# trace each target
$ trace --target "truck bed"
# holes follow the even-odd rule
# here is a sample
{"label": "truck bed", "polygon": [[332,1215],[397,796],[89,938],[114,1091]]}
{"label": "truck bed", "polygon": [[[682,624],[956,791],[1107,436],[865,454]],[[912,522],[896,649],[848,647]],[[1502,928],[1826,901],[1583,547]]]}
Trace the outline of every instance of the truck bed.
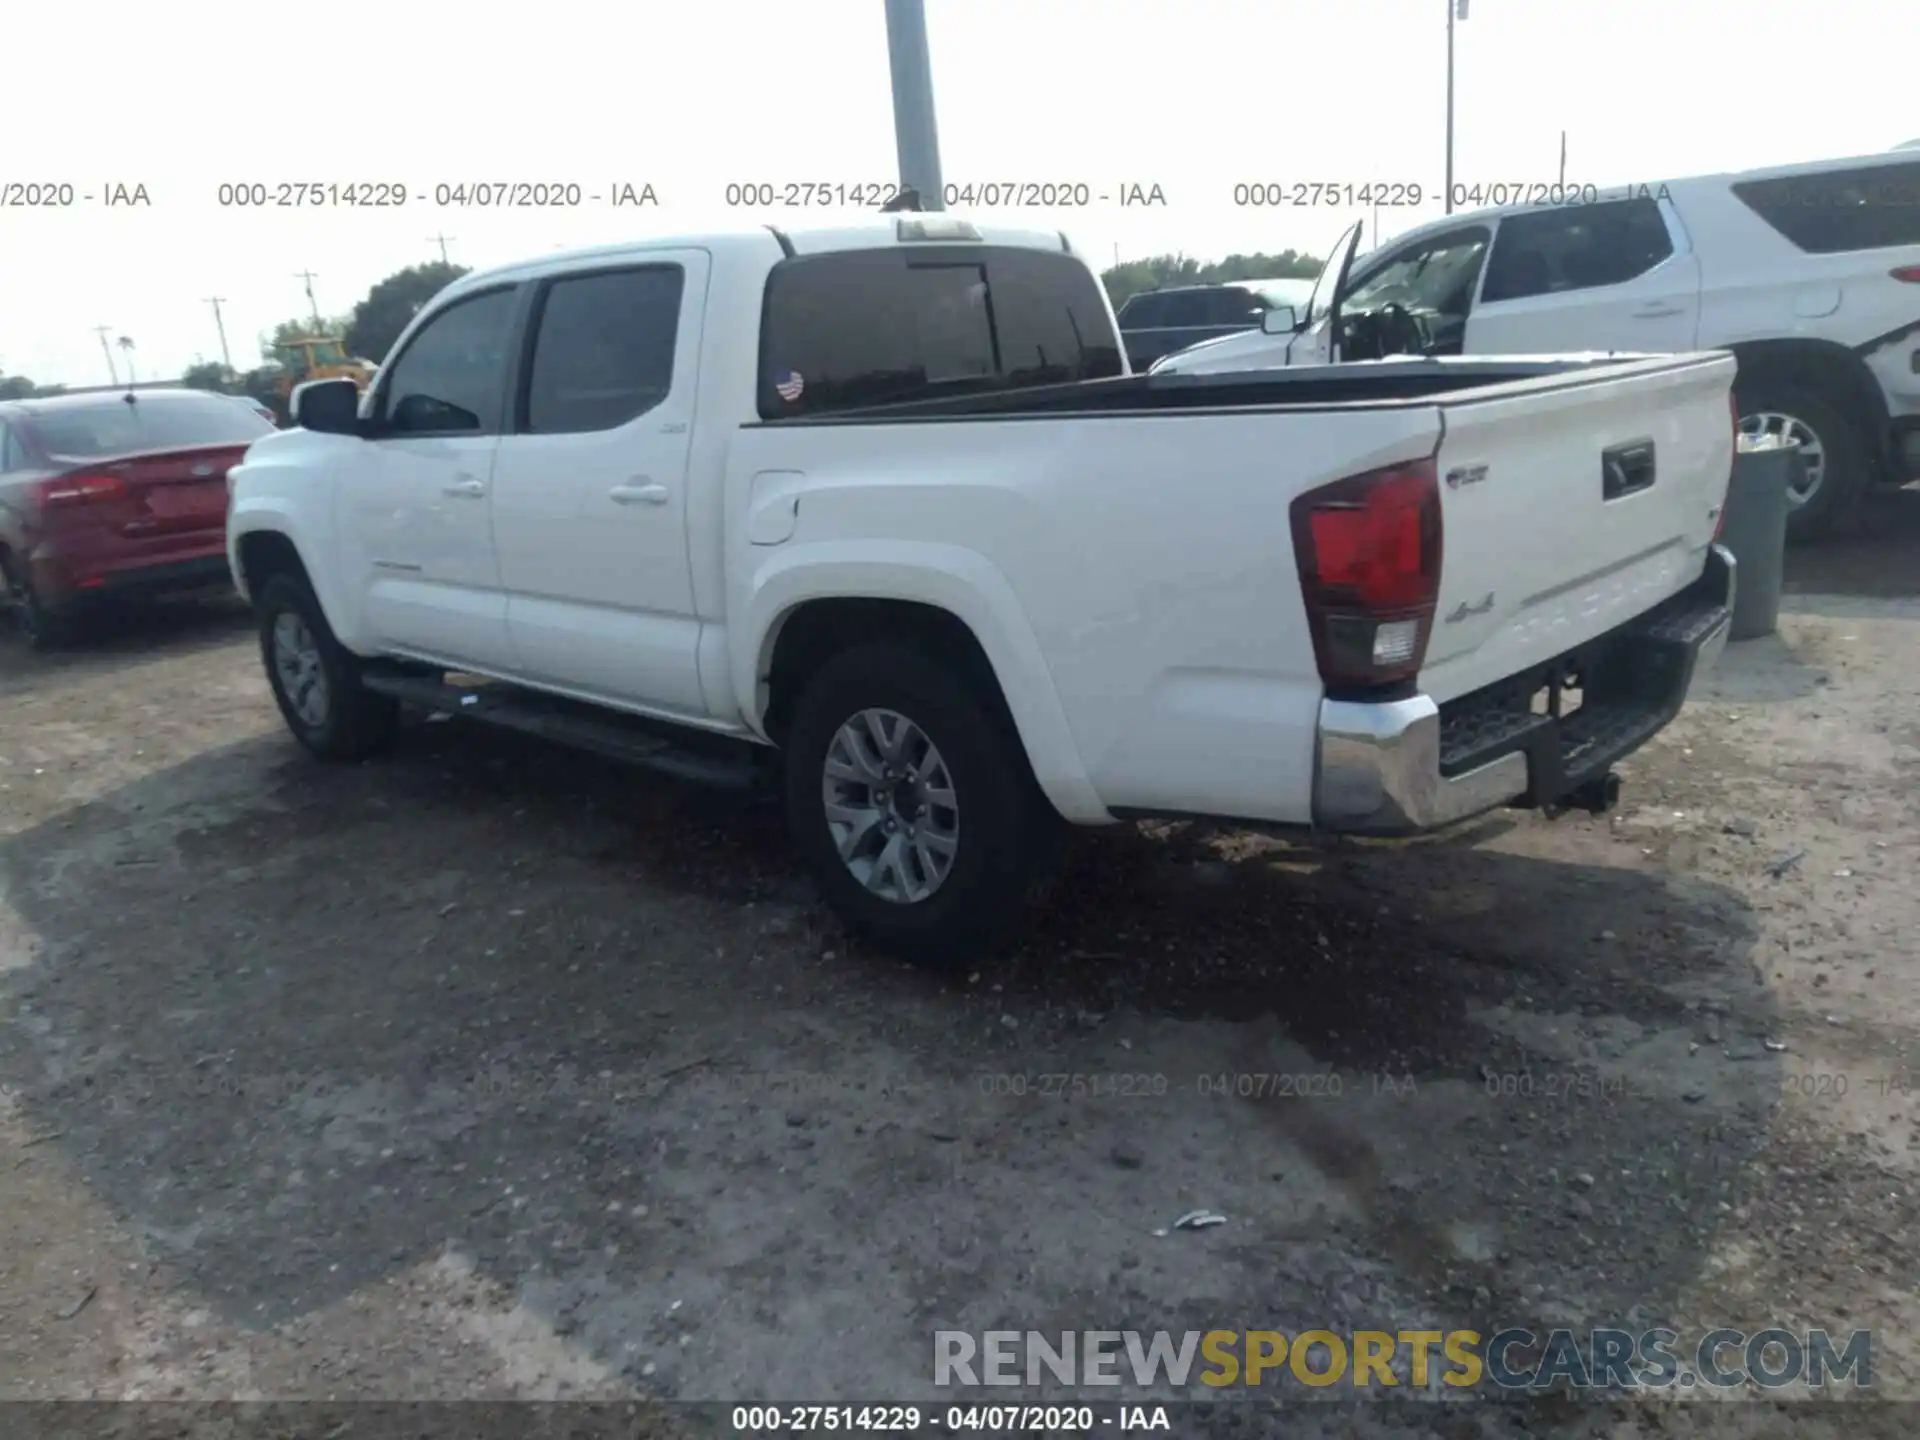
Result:
{"label": "truck bed", "polygon": [[823,416],[758,422],[763,425],[791,428],[936,420],[1003,419],[1031,416],[1084,416],[1103,413],[1136,414],[1181,410],[1221,410],[1395,408],[1428,403],[1440,397],[1478,399],[1463,392],[1487,391],[1492,396],[1624,378],[1712,363],[1710,352],[1659,357],[1594,355],[1517,359],[1404,359],[1270,370],[1192,374],[1127,375],[1109,379],[1025,388],[973,391],[895,404],[854,408]]}

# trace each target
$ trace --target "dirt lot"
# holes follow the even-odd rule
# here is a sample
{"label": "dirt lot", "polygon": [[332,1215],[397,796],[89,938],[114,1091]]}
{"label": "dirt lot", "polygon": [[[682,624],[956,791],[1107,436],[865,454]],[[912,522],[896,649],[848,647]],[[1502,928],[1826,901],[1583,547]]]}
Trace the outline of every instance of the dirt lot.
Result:
{"label": "dirt lot", "polygon": [[[54,660],[0,650],[0,1398],[543,1397],[930,1399],[934,1329],[1428,1328],[1579,1325],[1873,1328],[1877,1389],[1920,1398],[1919,995],[1911,936],[1920,932],[1920,493],[1901,492],[1857,540],[1799,557],[1780,636],[1735,647],[1677,726],[1627,768],[1624,808],[1606,821],[1509,816],[1425,845],[1307,847],[1239,833],[1110,833],[1086,841],[1020,950],[948,981],[903,971],[848,946],[792,866],[776,815],[459,724],[413,726],[394,757],[343,770],[305,760],[272,712],[245,617],[227,603],[169,606]],[[1707,1410],[1741,1434],[1913,1434],[1912,1415],[1851,1406],[1849,1416],[1705,1402],[1560,1406],[1355,1404],[1316,1404],[1290,1435],[1701,1434]],[[1316,1076],[1317,1100],[1227,1096],[1272,1075]],[[1198,1205],[1229,1217],[1218,1229],[1154,1234]]]}

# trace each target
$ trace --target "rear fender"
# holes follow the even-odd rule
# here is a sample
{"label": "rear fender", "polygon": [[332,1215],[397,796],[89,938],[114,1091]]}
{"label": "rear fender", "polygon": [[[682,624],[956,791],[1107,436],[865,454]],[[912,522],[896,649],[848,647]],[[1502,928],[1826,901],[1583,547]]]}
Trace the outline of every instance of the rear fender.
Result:
{"label": "rear fender", "polygon": [[980,644],[998,680],[1037,781],[1058,812],[1077,824],[1100,824],[1113,820],[1088,779],[1045,658],[1009,583],[982,555],[962,547],[927,543],[842,541],[821,543],[769,558],[740,583],[728,611],[737,641],[730,649],[730,681],[741,712],[764,737],[767,696],[764,682],[783,621],[800,606],[815,599],[898,600],[943,609],[966,625]]}

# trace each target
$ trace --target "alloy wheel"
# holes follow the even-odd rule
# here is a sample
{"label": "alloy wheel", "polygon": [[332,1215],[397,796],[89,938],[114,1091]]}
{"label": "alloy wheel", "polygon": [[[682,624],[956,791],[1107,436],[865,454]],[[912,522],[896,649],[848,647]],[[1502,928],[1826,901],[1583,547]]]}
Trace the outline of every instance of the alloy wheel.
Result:
{"label": "alloy wheel", "polygon": [[317,640],[302,616],[290,609],[275,617],[272,633],[273,663],[283,694],[303,723],[314,728],[324,725],[328,717],[330,697],[328,682]]}
{"label": "alloy wheel", "polygon": [[943,757],[928,735],[910,718],[889,709],[865,709],[848,719],[835,733],[823,763],[822,790],[826,819],[838,854],[850,873],[872,894],[898,904],[915,904],[930,898],[948,878],[958,852],[959,812],[953,778]]}

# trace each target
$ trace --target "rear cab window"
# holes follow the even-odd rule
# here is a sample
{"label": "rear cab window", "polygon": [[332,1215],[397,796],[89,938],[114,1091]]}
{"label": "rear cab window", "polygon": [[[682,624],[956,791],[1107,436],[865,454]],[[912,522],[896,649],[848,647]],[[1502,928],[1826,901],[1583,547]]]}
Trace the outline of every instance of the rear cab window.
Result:
{"label": "rear cab window", "polygon": [[63,460],[85,460],[176,448],[248,444],[276,428],[249,408],[222,396],[155,395],[129,401],[123,393],[85,404],[66,404],[37,411],[27,422],[40,451]]}
{"label": "rear cab window", "polygon": [[1063,253],[1004,246],[904,245],[789,258],[775,267],[767,282],[762,322],[758,406],[763,419],[785,419],[947,395],[1101,379],[1124,374],[1123,361],[1098,281],[1084,264]]}
{"label": "rear cab window", "polygon": [[1731,187],[1735,196],[1779,234],[1804,253],[1829,254],[1920,245],[1920,158],[1819,173],[1737,182]]}

